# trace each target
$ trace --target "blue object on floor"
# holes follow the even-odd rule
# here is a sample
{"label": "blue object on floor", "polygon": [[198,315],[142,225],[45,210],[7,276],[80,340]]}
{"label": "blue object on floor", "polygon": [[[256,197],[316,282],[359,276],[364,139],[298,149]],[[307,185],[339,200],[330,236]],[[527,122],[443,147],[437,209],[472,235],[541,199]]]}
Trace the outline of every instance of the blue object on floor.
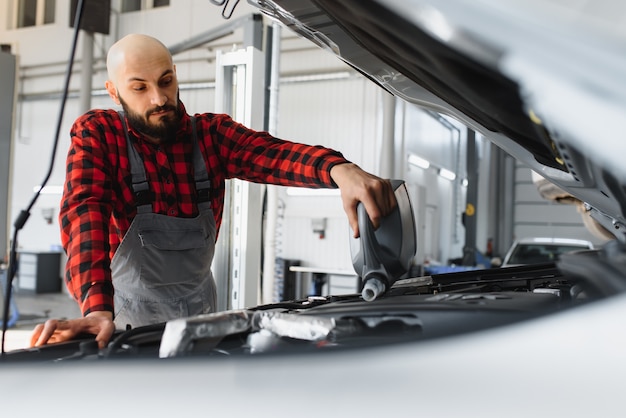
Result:
{"label": "blue object on floor", "polygon": [[[1,284],[0,295],[1,298],[0,303],[0,308],[2,308],[0,311],[0,325],[4,325],[4,318],[2,317],[4,313],[4,302],[6,285],[7,277],[7,270],[0,270],[0,286]],[[19,318],[19,312],[14,298],[11,298],[10,302],[9,311],[9,317],[7,323],[7,329],[15,326]],[[15,292],[13,290],[12,294]]]}
{"label": "blue object on floor", "polygon": [[424,273],[427,275],[443,274],[448,273],[476,270],[479,268],[475,266],[466,266],[458,265],[456,266],[442,265],[439,266],[430,266],[424,267]]}

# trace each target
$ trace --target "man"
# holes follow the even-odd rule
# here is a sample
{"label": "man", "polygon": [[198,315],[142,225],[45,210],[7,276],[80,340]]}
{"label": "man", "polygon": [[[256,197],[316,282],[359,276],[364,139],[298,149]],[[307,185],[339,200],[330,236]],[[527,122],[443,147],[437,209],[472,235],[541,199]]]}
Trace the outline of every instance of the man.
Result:
{"label": "man", "polygon": [[105,86],[110,96],[125,111],[93,110],[78,118],[72,127],[65,186],[60,213],[62,243],[68,256],[65,279],[68,288],[81,308],[83,318],[64,321],[50,320],[36,327],[31,338],[32,346],[68,340],[82,332],[94,334],[100,347],[104,347],[116,328],[134,327],[175,318],[216,311],[215,286],[210,267],[222,215],[225,178],[238,178],[255,182],[308,187],[340,187],[344,207],[354,234],[359,236],[356,209],[359,201],[363,203],[375,227],[396,203],[390,183],[365,172],[333,150],[280,140],[264,132],[253,131],[233,121],[228,115],[207,113],[189,116],[179,99],[176,68],[166,47],[155,38],[134,34],[125,37],[112,46],[107,57],[108,80]]}

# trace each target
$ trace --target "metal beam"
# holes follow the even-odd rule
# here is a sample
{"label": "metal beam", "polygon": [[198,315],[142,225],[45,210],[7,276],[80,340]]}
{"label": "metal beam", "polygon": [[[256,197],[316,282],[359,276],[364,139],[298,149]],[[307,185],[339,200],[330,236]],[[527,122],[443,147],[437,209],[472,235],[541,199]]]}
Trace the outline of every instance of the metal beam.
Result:
{"label": "metal beam", "polygon": [[244,27],[244,37],[243,44],[246,46],[252,46],[262,51],[262,36],[259,36],[263,31],[261,14],[251,14],[233,20],[225,24],[194,36],[188,39],[173,45],[168,48],[171,54],[175,55],[201,46],[232,34],[238,29]]}

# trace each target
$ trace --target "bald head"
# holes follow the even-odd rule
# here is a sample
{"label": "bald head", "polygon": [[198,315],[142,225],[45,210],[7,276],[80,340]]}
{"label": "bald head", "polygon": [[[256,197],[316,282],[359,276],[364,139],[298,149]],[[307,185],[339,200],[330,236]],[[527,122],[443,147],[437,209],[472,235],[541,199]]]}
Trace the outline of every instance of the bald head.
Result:
{"label": "bald head", "polygon": [[117,41],[109,50],[107,57],[107,65],[108,79],[117,85],[121,81],[119,78],[121,74],[133,69],[152,65],[156,62],[168,61],[172,67],[172,58],[168,49],[158,40],[152,37],[141,34],[130,34]]}
{"label": "bald head", "polygon": [[175,137],[182,115],[178,100],[178,84],[175,67],[170,53],[166,47],[158,40],[149,36],[137,34],[132,34],[121,39],[110,48],[107,59],[108,80],[104,83],[108,93],[115,103],[122,106],[130,126],[142,133],[150,140],[156,143],[161,143]]}

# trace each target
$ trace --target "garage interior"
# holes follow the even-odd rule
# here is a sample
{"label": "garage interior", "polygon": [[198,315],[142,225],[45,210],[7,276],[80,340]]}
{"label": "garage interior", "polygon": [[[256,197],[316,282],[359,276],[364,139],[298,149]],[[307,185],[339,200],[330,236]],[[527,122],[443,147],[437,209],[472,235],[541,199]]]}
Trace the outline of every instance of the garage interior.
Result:
{"label": "garage interior", "polygon": [[[0,101],[0,237],[0,250],[7,255],[18,216],[41,190],[18,237],[19,265],[14,287],[18,329],[28,330],[40,319],[70,316],[79,312],[62,284],[64,260],[57,219],[71,124],[77,116],[92,108],[114,107],[104,88],[106,51],[119,38],[133,32],[155,36],[171,49],[176,66],[181,98],[189,113],[224,112],[252,128],[268,131],[277,137],[335,148],[364,169],[382,177],[403,179],[407,184],[416,220],[417,246],[413,273],[418,276],[436,266],[489,267],[493,258],[502,258],[516,238],[539,237],[582,238],[600,246],[605,240],[592,234],[585,226],[576,205],[556,203],[542,198],[529,170],[469,128],[447,116],[424,110],[392,96],[337,58],[261,15],[244,1],[231,11],[200,0],[113,0],[93,3],[94,26],[81,30],[67,101],[62,111],[60,105],[72,33],[72,9],[77,3],[48,0],[8,0],[1,5],[6,19],[0,21],[1,60]],[[218,286],[218,310],[226,310],[279,301],[309,294],[314,287],[321,295],[357,292],[358,282],[350,260],[349,227],[337,191],[294,189],[232,181],[213,270]],[[61,110],[63,115],[58,146],[54,146],[56,123]],[[43,189],[40,185],[52,163],[51,176]]]}

